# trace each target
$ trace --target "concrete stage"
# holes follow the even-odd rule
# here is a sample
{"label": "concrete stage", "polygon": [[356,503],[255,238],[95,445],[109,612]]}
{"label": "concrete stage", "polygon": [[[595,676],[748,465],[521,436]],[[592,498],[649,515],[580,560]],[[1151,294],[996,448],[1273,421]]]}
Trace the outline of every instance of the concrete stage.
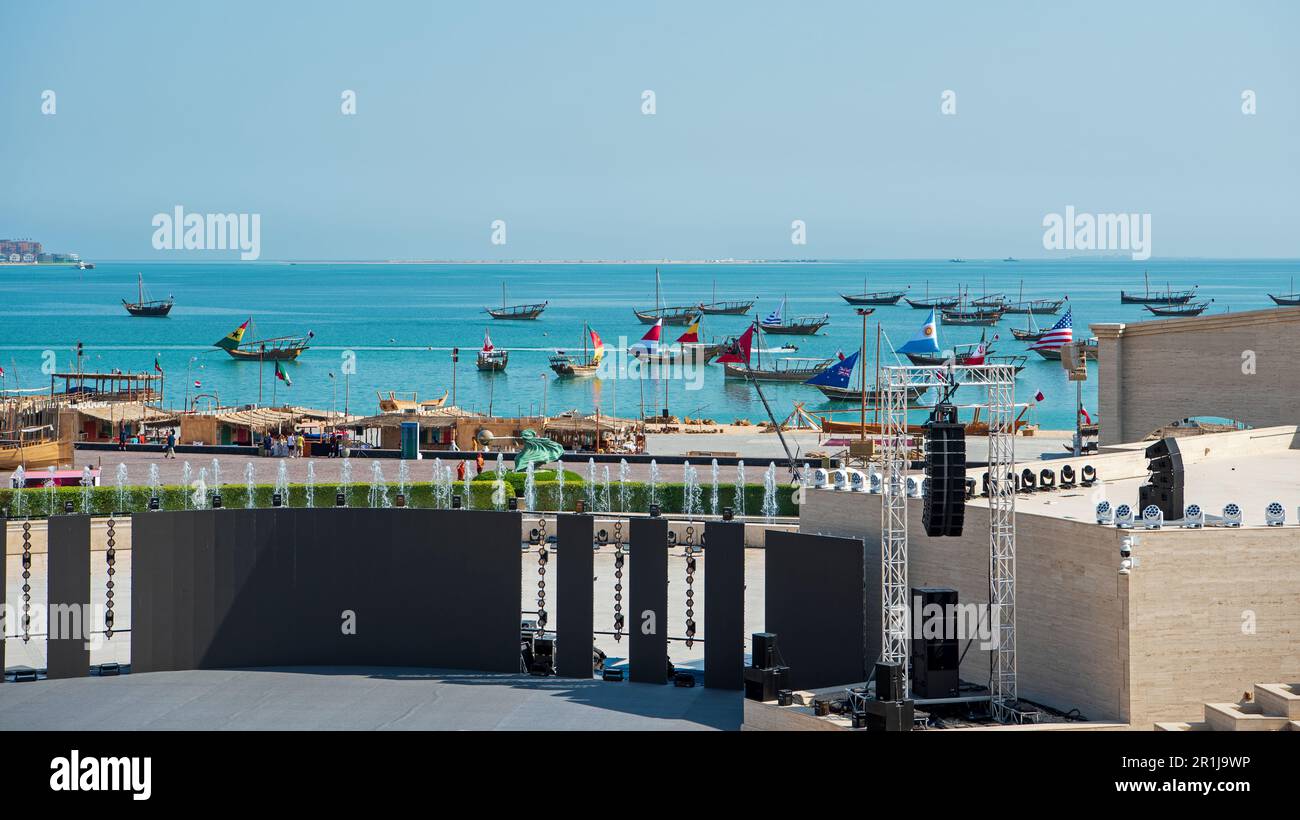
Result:
{"label": "concrete stage", "polygon": [[146,730],[530,730],[571,731],[738,730],[744,717],[741,692],[693,688],[411,668],[298,667],[174,672],[0,684],[0,731],[19,730],[97,731]]}

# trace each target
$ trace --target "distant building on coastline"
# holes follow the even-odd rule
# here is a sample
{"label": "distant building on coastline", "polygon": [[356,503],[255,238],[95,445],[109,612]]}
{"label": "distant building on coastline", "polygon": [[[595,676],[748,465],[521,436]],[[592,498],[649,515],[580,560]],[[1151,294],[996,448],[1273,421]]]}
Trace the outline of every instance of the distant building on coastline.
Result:
{"label": "distant building on coastline", "polygon": [[44,251],[41,242],[25,239],[5,239],[0,241],[0,259],[15,263],[75,263],[81,260],[78,253],[56,253]]}

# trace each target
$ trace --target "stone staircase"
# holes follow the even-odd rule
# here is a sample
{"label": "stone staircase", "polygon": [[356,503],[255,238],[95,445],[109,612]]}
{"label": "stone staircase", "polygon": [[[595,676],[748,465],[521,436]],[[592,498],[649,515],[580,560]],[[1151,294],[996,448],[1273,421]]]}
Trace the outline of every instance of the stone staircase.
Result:
{"label": "stone staircase", "polygon": [[1255,684],[1252,696],[1238,703],[1206,703],[1204,707],[1204,721],[1191,723],[1181,722],[1155,723],[1155,731],[1291,731],[1300,732],[1300,684],[1275,684]]}

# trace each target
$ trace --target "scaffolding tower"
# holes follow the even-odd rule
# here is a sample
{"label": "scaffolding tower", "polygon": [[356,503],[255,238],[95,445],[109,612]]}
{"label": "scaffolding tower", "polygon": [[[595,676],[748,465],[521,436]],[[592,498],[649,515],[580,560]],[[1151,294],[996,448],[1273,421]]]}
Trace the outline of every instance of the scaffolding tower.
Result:
{"label": "scaffolding tower", "polygon": [[882,427],[882,522],[881,539],[882,661],[900,664],[904,674],[904,691],[910,694],[908,667],[910,645],[907,500],[906,476],[909,460],[908,394],[917,388],[977,387],[987,391],[984,404],[953,404],[958,408],[983,408],[988,423],[989,583],[990,616],[996,631],[996,646],[991,661],[991,705],[993,717],[1001,722],[1022,722],[1028,714],[1018,708],[1016,649],[1016,578],[1014,441],[1015,423],[1015,367],[1010,365],[937,366],[887,366],[882,369],[884,392]]}

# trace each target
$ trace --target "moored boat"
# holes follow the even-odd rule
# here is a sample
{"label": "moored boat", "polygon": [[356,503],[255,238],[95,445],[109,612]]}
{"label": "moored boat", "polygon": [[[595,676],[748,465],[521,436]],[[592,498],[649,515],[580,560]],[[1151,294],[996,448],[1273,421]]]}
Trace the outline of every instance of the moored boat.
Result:
{"label": "moored boat", "polygon": [[1007,303],[1002,310],[1009,314],[1022,314],[1055,315],[1068,299],[1042,299]]}
{"label": "moored boat", "polygon": [[308,342],[315,336],[311,330],[304,336],[284,336],[246,342],[241,341],[251,323],[250,319],[213,345],[224,350],[233,358],[240,360],[275,361],[294,360],[309,347]]}
{"label": "moored boat", "polygon": [[[597,333],[584,323],[583,352],[581,358],[575,358],[558,349],[549,361],[549,366],[559,377],[588,377],[596,375],[605,352],[605,346]],[[588,357],[589,341],[593,352]]]}
{"label": "moored boat", "polygon": [[1191,317],[1198,316],[1206,310],[1214,300],[1211,299],[1207,301],[1194,303],[1190,302],[1179,305],[1156,306],[1152,305],[1143,305],[1144,309],[1157,316],[1166,317]]}
{"label": "moored boat", "polygon": [[1121,289],[1121,304],[1160,304],[1165,305],[1184,304],[1192,300],[1196,294],[1197,286],[1184,290],[1175,291],[1168,284],[1164,292],[1151,292],[1148,276],[1144,271],[1145,288],[1143,294],[1130,293]]}
{"label": "moored boat", "polygon": [[[1080,347],[1083,353],[1085,360],[1097,360],[1099,351],[1097,339],[1093,338],[1085,341]],[[1036,351],[1041,357],[1050,361],[1060,361],[1062,356],[1061,351],[1059,347],[1047,349],[1034,347],[1036,348],[1030,348]]]}
{"label": "moored boat", "polygon": [[701,314],[710,315],[745,315],[750,311],[757,299],[743,300],[727,300],[719,301],[716,295],[716,283],[714,284],[712,301],[707,303],[700,303],[696,307]]}
{"label": "moored boat", "polygon": [[824,359],[788,357],[774,360],[771,365],[751,367],[741,363],[724,363],[725,376],[729,378],[749,378],[762,381],[789,382],[803,382],[814,376],[832,363],[833,359]]}
{"label": "moored boat", "polygon": [[123,299],[123,306],[131,316],[140,317],[166,317],[174,305],[174,299],[170,296],[164,300],[152,300],[146,299],[146,293],[143,286],[142,274],[138,273],[138,296],[137,301],[133,303]]}
{"label": "moored boat", "polygon": [[850,305],[858,306],[879,305],[877,306],[895,305],[903,298],[907,289],[902,290],[867,292],[867,283],[864,278],[863,286],[863,292],[856,294],[839,294]]}
{"label": "moored boat", "polygon": [[966,310],[956,309],[941,309],[942,320],[944,324],[964,326],[993,326],[1003,317],[1003,310],[996,308]]}
{"label": "moored boat", "polygon": [[383,412],[416,412],[444,407],[449,394],[446,389],[440,398],[432,400],[419,401],[417,393],[410,393],[411,399],[397,397],[395,391],[389,390],[387,398],[379,391],[377,391],[379,409]]}
{"label": "moored boat", "polygon": [[485,331],[484,343],[476,358],[476,366],[479,371],[494,372],[504,371],[508,365],[509,351],[502,349],[496,348],[491,341],[489,334]]}
{"label": "moored boat", "polygon": [[797,317],[788,321],[783,320],[783,312],[786,301],[784,297],[779,306],[760,321],[759,326],[762,331],[766,333],[781,335],[813,335],[830,323],[829,315]]}
{"label": "moored boat", "polygon": [[503,320],[536,320],[548,305],[548,301],[537,303],[508,305],[506,297],[506,285],[502,283],[502,304],[500,308],[485,308],[486,312],[494,319]]}

